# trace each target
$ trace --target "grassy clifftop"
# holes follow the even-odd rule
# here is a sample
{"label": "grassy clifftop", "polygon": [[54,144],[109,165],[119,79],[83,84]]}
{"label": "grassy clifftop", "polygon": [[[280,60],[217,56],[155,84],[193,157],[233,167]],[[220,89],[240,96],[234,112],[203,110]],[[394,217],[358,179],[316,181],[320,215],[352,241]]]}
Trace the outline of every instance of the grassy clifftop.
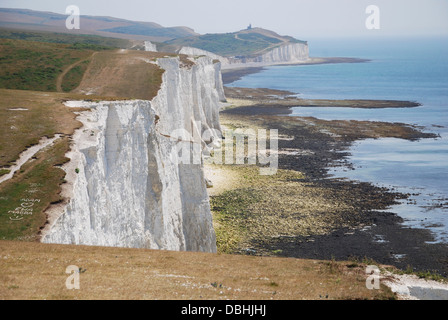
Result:
{"label": "grassy clifftop", "polygon": [[[64,106],[61,102],[65,100],[82,98],[71,94],[59,93],[48,93],[25,90],[12,90],[0,89],[0,117],[2,121],[0,128],[0,168],[9,171],[11,165],[15,163],[21,153],[30,147],[36,145],[42,137],[54,137],[57,133],[62,136],[52,146],[37,153],[14,174],[13,178],[0,184],[0,239],[23,240],[33,241],[37,239],[39,229],[46,223],[45,209],[53,202],[60,201],[60,186],[64,181],[65,172],[59,167],[69,160],[65,156],[70,147],[70,136],[82,124],[75,119],[74,110]],[[30,199],[30,198],[39,200],[34,204],[31,212],[18,221],[13,221],[14,211],[22,207],[23,199]]]}
{"label": "grassy clifftop", "polygon": [[0,28],[0,38],[16,40],[23,40],[41,42],[50,43],[71,44],[78,48],[87,48],[95,50],[99,50],[109,48],[128,48],[133,42],[129,40],[91,35],[81,35],[49,32],[37,31],[26,31],[4,28]]}
{"label": "grassy clifftop", "polygon": [[138,43],[134,41],[85,35],[70,35],[54,33],[0,29],[0,88],[6,89],[54,92],[71,92],[81,85],[79,92],[92,94],[91,90],[82,90],[91,87],[97,87],[100,82],[102,87],[94,93],[104,96],[113,97],[150,99],[156,95],[161,82],[161,71],[157,66],[146,62],[166,55],[135,50],[124,50],[132,47],[139,48]]}
{"label": "grassy clifftop", "polygon": [[208,51],[223,56],[244,56],[259,55],[282,45],[290,43],[307,43],[304,41],[298,40],[294,38],[286,36],[281,36],[271,31],[259,28],[254,28],[232,33],[220,34],[209,34],[171,40],[157,46],[163,50],[165,48],[169,49],[172,48],[186,46],[193,47]]}
{"label": "grassy clifftop", "polygon": [[117,97],[150,100],[156,96],[162,82],[162,76],[164,71],[156,65],[148,62],[167,55],[151,52],[146,52],[131,50],[116,50],[110,51],[98,52],[93,56],[89,65],[78,88],[74,91],[81,94],[96,95],[108,97]]}
{"label": "grassy clifftop", "polygon": [[79,85],[89,63],[93,53],[121,48],[128,48],[136,44],[128,40],[86,35],[70,35],[58,33],[16,30],[0,28],[0,88],[10,89],[44,91],[51,92],[59,91],[69,92]]}
{"label": "grassy clifftop", "polygon": [[[164,27],[156,23],[148,22],[133,21],[111,17],[81,15],[80,20],[83,29],[79,31],[85,34],[98,35],[123,39],[147,40],[156,41],[165,41],[170,39],[195,35],[195,31],[187,27]],[[23,9],[0,8],[0,25],[9,28],[56,32],[60,32],[71,35],[77,31],[67,30],[65,23],[68,16],[63,14]]]}
{"label": "grassy clifftop", "polygon": [[[390,289],[381,284],[381,290],[367,290],[366,285],[365,265],[355,262],[346,262],[305,260],[182,252],[173,252],[133,249],[54,245],[0,241],[0,299],[69,300],[112,299],[125,300],[294,300],[302,299],[323,300],[350,299],[396,299]],[[75,265],[82,269],[80,275],[80,290],[67,290],[65,285],[68,275],[64,272],[69,265]]]}
{"label": "grassy clifftop", "polygon": [[[67,67],[79,61],[87,59],[91,56],[94,51],[90,49],[79,49],[71,45],[19,40],[4,39],[0,39],[0,88],[25,90],[48,91],[57,91],[57,79]],[[77,79],[72,79],[75,83],[80,81],[80,77]]]}

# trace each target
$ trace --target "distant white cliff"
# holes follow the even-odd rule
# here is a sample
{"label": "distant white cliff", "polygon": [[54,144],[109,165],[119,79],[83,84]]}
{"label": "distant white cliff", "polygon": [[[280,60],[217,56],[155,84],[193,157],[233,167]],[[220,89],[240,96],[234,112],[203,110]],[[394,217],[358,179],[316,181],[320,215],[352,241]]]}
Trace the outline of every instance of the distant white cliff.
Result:
{"label": "distant white cliff", "polygon": [[276,64],[277,63],[289,63],[300,62],[305,61],[309,59],[309,49],[308,44],[298,43],[293,43],[295,44],[290,44],[278,47],[254,59],[253,62],[270,63]]}
{"label": "distant white cliff", "polygon": [[150,52],[157,52],[157,45],[152,43],[153,42],[148,41],[145,41],[144,43],[145,51]]}
{"label": "distant white cliff", "polygon": [[295,64],[307,62],[310,59],[309,54],[309,47],[307,43],[289,43],[275,48],[265,53],[259,55],[249,56],[225,57],[200,49],[191,47],[183,47],[178,53],[194,56],[207,56],[215,60],[220,60],[223,69],[230,69],[246,67],[255,67],[272,65],[291,64]]}
{"label": "distant white cliff", "polygon": [[49,224],[42,234],[42,242],[51,243],[143,248],[182,251],[193,251],[216,252],[216,241],[203,169],[201,161],[181,161],[185,155],[179,153],[180,147],[199,150],[206,144],[201,135],[209,129],[220,130],[219,113],[221,102],[225,100],[220,71],[220,64],[207,57],[196,58],[193,66],[183,67],[178,57],[158,59],[157,63],[164,71],[163,82],[157,96],[151,101],[138,100],[89,103],[90,111],[82,112],[78,118],[84,125],[73,137],[74,144],[68,156],[71,160],[64,168],[68,183],[63,186],[63,195],[69,199],[67,203],[49,210]]}

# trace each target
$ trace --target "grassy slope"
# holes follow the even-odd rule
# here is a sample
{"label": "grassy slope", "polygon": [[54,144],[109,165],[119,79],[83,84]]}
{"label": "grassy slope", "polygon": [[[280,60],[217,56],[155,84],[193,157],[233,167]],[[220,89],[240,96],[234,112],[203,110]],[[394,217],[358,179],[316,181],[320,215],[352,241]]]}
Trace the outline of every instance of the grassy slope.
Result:
{"label": "grassy slope", "polygon": [[[112,17],[92,16],[81,15],[81,32],[91,35],[100,35],[123,39],[132,39],[165,41],[169,39],[195,35],[195,31],[187,27],[170,27],[166,28],[152,22],[143,22],[126,20]],[[68,15],[55,13],[20,9],[0,8],[0,24],[9,28],[35,30],[39,30],[39,32],[60,32],[72,35],[77,32],[72,30],[68,31],[64,25]]]}
{"label": "grassy slope", "polygon": [[[69,136],[82,124],[75,119],[74,110],[64,106],[61,102],[68,99],[80,99],[81,97],[75,95],[17,90],[10,90],[0,89],[0,118],[4,120],[0,129],[0,167],[10,165],[18,158],[19,154],[31,146],[37,144],[43,136],[52,137],[57,133],[65,135],[56,142],[54,146],[38,153],[35,158],[24,165],[11,180],[5,182],[0,185],[0,239],[21,240],[35,240],[41,227],[45,224],[46,220],[45,210],[50,203],[59,201],[60,186],[66,173],[58,167],[67,161],[65,155],[69,148]],[[41,200],[33,206],[33,214],[25,216],[23,220],[17,221],[11,221],[14,215],[10,212],[22,206],[23,200],[31,198]],[[10,110],[19,108],[28,110],[22,111]]]}
{"label": "grassy slope", "polygon": [[[199,300],[217,299],[255,300],[338,299],[391,299],[395,297],[388,288],[381,286],[381,290],[366,290],[365,264],[351,262],[322,261],[230,255],[157,251],[133,249],[51,245],[0,241],[0,299],[126,299]],[[80,276],[80,290],[67,290],[65,285],[68,275],[65,271],[72,264],[82,269]]]}
{"label": "grassy slope", "polygon": [[[133,41],[88,35],[71,35],[59,33],[14,30],[10,29],[0,28],[0,88],[41,91],[60,91],[69,92],[78,86],[89,63],[89,59],[94,52],[110,50],[121,48],[129,48],[137,44]],[[60,81],[59,86],[56,81]],[[62,79],[57,79],[62,76]]]}
{"label": "grassy slope", "polygon": [[0,38],[16,40],[22,40],[47,43],[68,44],[75,45],[80,49],[81,47],[95,50],[103,50],[109,48],[126,48],[131,46],[131,41],[123,39],[112,38],[90,35],[81,35],[61,33],[56,33],[40,31],[26,31],[4,28],[0,28]]}
{"label": "grassy slope", "polygon": [[110,97],[116,97],[131,98],[151,100],[157,93],[160,88],[162,80],[163,70],[156,65],[146,62],[157,58],[166,56],[165,54],[127,50],[120,50],[118,51],[112,51],[98,52],[92,59],[79,86],[74,92],[92,94]]}
{"label": "grassy slope", "polygon": [[102,29],[102,31],[120,34],[127,34],[140,35],[152,37],[171,38],[179,38],[191,36],[193,32],[191,29],[183,27],[154,28],[153,26],[147,24],[139,23],[131,23],[130,25],[117,27],[106,29]]}
{"label": "grassy slope", "polygon": [[85,59],[87,60],[82,60],[77,63],[72,68],[68,69],[66,74],[64,74],[61,83],[61,91],[65,92],[69,92],[75,89],[79,86],[84,74],[86,71],[91,61],[90,59]]}
{"label": "grassy slope", "polygon": [[197,48],[212,52],[219,55],[226,56],[248,56],[260,54],[267,50],[286,43],[303,42],[290,37],[283,37],[267,30],[259,29],[254,29],[252,30],[244,30],[239,32],[222,34],[209,34],[171,40],[159,45],[160,48],[172,46],[188,46]]}
{"label": "grassy slope", "polygon": [[[25,90],[46,91],[57,91],[56,83],[57,77],[69,66],[78,61],[86,59],[92,55],[94,51],[90,49],[79,49],[74,45],[39,42],[19,40],[0,39],[0,88]],[[80,81],[82,78],[78,76],[75,80],[72,76],[70,81],[75,83]]]}
{"label": "grassy slope", "polygon": [[[1,142],[0,147],[0,167],[12,164],[27,147],[37,144],[42,136],[52,137],[57,133],[69,135],[73,133],[73,128],[77,127],[81,124],[74,120],[75,115],[69,109],[62,105],[62,100],[77,97],[74,95],[51,93],[47,93],[32,91],[0,89],[0,117],[2,120],[2,125],[0,129]],[[18,111],[10,110],[19,108],[27,109],[27,111]]]}

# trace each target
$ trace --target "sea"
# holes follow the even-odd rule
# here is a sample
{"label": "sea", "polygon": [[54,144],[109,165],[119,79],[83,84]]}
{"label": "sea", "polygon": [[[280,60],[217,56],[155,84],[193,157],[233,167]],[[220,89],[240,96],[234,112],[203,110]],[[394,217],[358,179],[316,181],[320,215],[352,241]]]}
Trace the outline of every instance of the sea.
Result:
{"label": "sea", "polygon": [[292,91],[302,98],[315,99],[362,99],[415,101],[422,105],[416,108],[378,109],[328,108],[293,107],[291,116],[309,116],[329,120],[362,120],[396,122],[418,125],[425,131],[437,134],[438,138],[424,139],[413,141],[392,138],[360,140],[349,149],[351,155],[348,159],[354,166],[355,170],[340,168],[331,169],[330,173],[335,177],[368,182],[384,187],[393,188],[397,191],[411,194],[411,197],[387,209],[403,218],[405,226],[413,228],[425,228],[432,231],[436,243],[448,243],[448,38],[432,37],[418,38],[369,38],[347,39],[317,39],[309,41],[311,57],[350,57],[368,59],[370,62],[266,67],[262,72],[248,75],[239,80],[228,85],[232,87],[267,88]]}

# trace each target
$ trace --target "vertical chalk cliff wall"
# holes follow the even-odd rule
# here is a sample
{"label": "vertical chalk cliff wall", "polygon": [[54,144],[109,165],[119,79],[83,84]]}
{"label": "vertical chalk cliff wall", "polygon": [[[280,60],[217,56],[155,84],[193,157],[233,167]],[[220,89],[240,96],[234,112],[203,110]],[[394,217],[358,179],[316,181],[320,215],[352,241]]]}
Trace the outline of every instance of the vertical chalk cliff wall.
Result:
{"label": "vertical chalk cliff wall", "polygon": [[184,47],[178,52],[181,54],[185,54],[195,56],[207,56],[215,60],[220,61],[224,69],[228,69],[263,66],[300,63],[304,62],[310,59],[309,54],[309,47],[307,43],[291,43],[280,46],[260,55],[250,56],[228,57],[230,58],[223,57],[207,51],[191,47]]}
{"label": "vertical chalk cliff wall", "polygon": [[290,43],[275,48],[267,52],[257,56],[240,57],[236,58],[229,59],[230,63],[226,68],[230,68],[239,67],[244,64],[248,65],[259,66],[300,63],[309,60],[309,48],[307,43]]}
{"label": "vertical chalk cliff wall", "polygon": [[150,52],[157,52],[157,48],[156,44],[153,44],[153,43],[149,41],[145,41],[144,43],[145,51]]}
{"label": "vertical chalk cliff wall", "polygon": [[224,57],[205,50],[200,49],[192,47],[182,47],[179,51],[178,53],[193,56],[207,56],[215,60],[219,60],[222,64],[228,64],[230,63],[229,59],[228,59]]}
{"label": "vertical chalk cliff wall", "polygon": [[[206,56],[195,60],[194,66],[183,66],[178,57],[158,59],[159,66],[165,70],[160,91],[152,101],[138,100],[89,103],[90,111],[82,112],[78,118],[85,126],[74,134],[74,144],[68,156],[71,160],[65,167],[68,182],[64,187],[64,194],[68,200],[62,207],[50,209],[50,223],[43,233],[42,242],[51,243],[142,248],[184,251],[195,251],[216,252],[216,242],[206,185],[201,161],[181,162],[180,146],[193,149],[205,145],[200,136],[208,129],[220,129],[218,112],[224,97],[219,65]],[[179,130],[188,133],[181,137]]]}
{"label": "vertical chalk cliff wall", "polygon": [[305,61],[309,59],[309,49],[308,44],[302,43],[293,43],[295,44],[290,44],[278,47],[254,59],[255,62],[270,63],[292,63],[296,62]]}

